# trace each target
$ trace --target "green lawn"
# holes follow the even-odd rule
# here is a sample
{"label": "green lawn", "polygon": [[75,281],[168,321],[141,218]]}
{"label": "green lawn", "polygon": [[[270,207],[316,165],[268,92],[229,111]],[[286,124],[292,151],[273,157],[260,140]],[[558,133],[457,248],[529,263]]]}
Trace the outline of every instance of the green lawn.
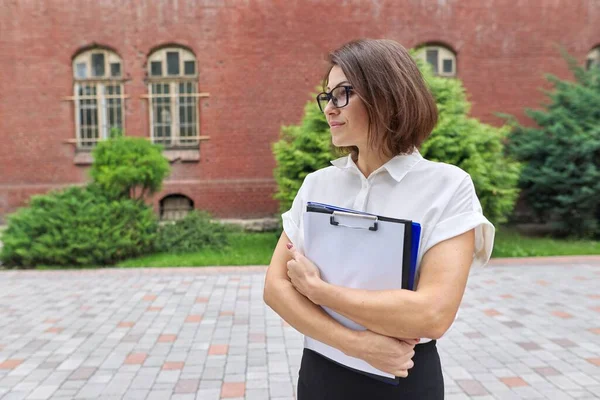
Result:
{"label": "green lawn", "polygon": [[119,264],[118,267],[163,267],[196,266],[225,266],[248,265],[266,265],[270,262],[271,256],[278,239],[274,233],[270,232],[268,233],[240,233],[232,235],[231,240],[231,245],[227,248],[223,250],[206,250],[194,253],[180,254],[158,254],[127,260]]}
{"label": "green lawn", "polygon": [[545,256],[591,255],[600,255],[600,241],[588,240],[564,239],[555,239],[543,237],[538,237],[524,236],[513,230],[507,229],[499,229],[496,233],[494,248],[492,257],[522,257]]}
{"label": "green lawn", "polygon": [[[231,245],[228,249],[220,251],[208,250],[195,253],[183,254],[159,254],[128,260],[118,265],[120,267],[156,267],[246,265],[268,265],[278,238],[272,233],[242,233],[233,235]],[[493,257],[518,257],[541,256],[578,255],[600,255],[600,241],[582,240],[563,240],[523,236],[512,230],[502,229],[497,232],[494,249]]]}
{"label": "green lawn", "polygon": [[[274,248],[278,240],[274,233],[268,233],[237,233],[232,236],[230,246],[223,250],[207,250],[195,253],[181,254],[155,254],[144,257],[126,260],[116,266],[125,268],[146,267],[220,266],[268,265]],[[521,257],[544,256],[587,255],[600,255],[600,241],[565,239],[553,239],[549,238],[524,236],[513,230],[504,228],[498,230],[496,234],[493,257]],[[56,267],[38,267],[38,269],[53,269]]]}

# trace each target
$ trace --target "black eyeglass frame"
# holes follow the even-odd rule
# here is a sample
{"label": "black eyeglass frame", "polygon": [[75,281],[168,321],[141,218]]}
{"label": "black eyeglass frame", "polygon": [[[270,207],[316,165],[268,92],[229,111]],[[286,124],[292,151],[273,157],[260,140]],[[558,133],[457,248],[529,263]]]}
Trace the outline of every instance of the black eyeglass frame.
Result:
{"label": "black eyeglass frame", "polygon": [[[321,105],[321,103],[319,100],[320,97],[325,96],[324,100],[328,101],[324,104],[328,104],[332,100],[334,107],[338,108],[342,108],[348,105],[349,101],[350,93],[354,88],[350,85],[338,85],[332,89],[328,92],[322,92],[316,95],[316,100],[320,110],[324,113],[324,109]],[[345,90],[346,102],[342,105],[337,105],[337,99],[331,93],[342,86]]]}

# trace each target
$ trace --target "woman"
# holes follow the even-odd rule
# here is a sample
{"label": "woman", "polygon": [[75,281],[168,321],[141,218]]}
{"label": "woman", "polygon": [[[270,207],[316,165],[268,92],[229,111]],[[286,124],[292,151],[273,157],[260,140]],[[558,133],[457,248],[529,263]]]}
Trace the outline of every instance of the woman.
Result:
{"label": "woman", "polygon": [[[430,134],[437,121],[436,105],[413,59],[401,45],[391,40],[359,40],[347,44],[329,54],[331,66],[324,83],[324,92],[318,95],[317,100],[328,121],[334,146],[349,150],[349,156],[332,161],[333,165],[308,175],[300,188],[290,210],[282,215],[284,230],[274,252],[266,277],[264,294],[265,302],[285,320],[303,334],[340,350],[349,356],[364,360],[376,368],[402,378],[399,385],[388,384],[343,367],[308,349],[304,349],[298,381],[298,399],[442,399],[444,395],[443,380],[436,342],[452,325],[464,292],[470,268],[487,264],[492,250],[494,228],[483,215],[470,176],[458,167],[424,160],[417,149]],[[318,268],[303,255],[303,214],[309,201],[325,203],[375,214],[420,222],[422,229],[418,260],[418,278],[416,291],[401,290],[371,291],[334,286],[321,279]],[[325,313],[321,306],[327,307],[365,327],[365,331],[349,330]]]}

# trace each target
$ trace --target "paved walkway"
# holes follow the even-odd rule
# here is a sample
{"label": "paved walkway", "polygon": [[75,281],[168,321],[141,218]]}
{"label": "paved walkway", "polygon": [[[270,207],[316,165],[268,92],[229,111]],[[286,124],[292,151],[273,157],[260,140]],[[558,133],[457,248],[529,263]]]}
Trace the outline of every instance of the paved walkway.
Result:
{"label": "paved walkway", "polygon": [[[97,270],[89,271],[0,271],[0,399],[178,399],[293,399],[303,338],[262,303],[264,268],[186,269]],[[537,266],[491,266],[472,275],[457,322],[439,344],[445,375],[447,399],[600,399],[600,262],[589,263]]]}

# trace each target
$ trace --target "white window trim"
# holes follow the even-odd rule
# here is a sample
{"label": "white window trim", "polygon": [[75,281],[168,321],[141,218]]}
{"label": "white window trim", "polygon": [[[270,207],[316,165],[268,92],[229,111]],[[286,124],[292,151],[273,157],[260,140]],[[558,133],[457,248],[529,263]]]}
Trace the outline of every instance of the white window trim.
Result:
{"label": "white window trim", "polygon": [[[181,47],[173,46],[159,49],[155,51],[148,57],[147,66],[148,85],[147,86],[147,97],[149,100],[149,115],[150,137],[153,143],[157,143],[160,138],[155,137],[154,113],[156,105],[155,102],[155,97],[170,98],[171,120],[171,145],[164,145],[166,149],[177,148],[198,148],[199,142],[206,139],[200,135],[200,128],[199,107],[200,103],[197,99],[209,96],[204,93],[198,93],[198,63],[195,56],[192,52]],[[195,98],[194,104],[195,114],[195,132],[193,136],[180,137],[179,108],[181,96],[191,97]],[[179,52],[179,75],[168,75],[167,54],[170,52]],[[153,94],[152,89],[153,84],[169,84],[169,94]],[[179,83],[193,83],[195,88],[195,92],[179,95]],[[194,61],[194,75],[185,75],[185,61]],[[152,62],[161,62],[161,76],[152,75]],[[188,141],[193,139],[195,143],[185,144],[180,143],[182,140]]]}
{"label": "white window trim", "polygon": [[[457,58],[455,54],[449,49],[443,46],[435,45],[427,45],[420,47],[417,51],[416,56],[422,60],[422,61],[427,62],[427,58],[426,54],[427,50],[438,50],[438,65],[437,67],[438,71],[436,74],[437,76],[448,77],[456,77],[457,73]],[[452,60],[452,73],[445,73],[443,70],[443,60]]]}
{"label": "white window trim", "polygon": [[[80,131],[82,125],[80,109],[80,100],[91,98],[95,98],[97,105],[97,123],[99,136],[96,142],[109,139],[109,129],[107,111],[107,99],[121,99],[121,130],[125,132],[125,113],[124,104],[125,100],[123,84],[116,81],[101,82],[91,81],[76,81],[74,85],[74,92],[73,99],[75,103],[76,138],[77,148],[82,149],[90,149],[95,145],[87,146],[83,145],[83,139]],[[79,96],[79,90],[82,85],[96,86],[96,96]],[[120,94],[114,95],[109,95],[105,94],[107,84],[114,86],[120,86]]]}
{"label": "white window trim", "polygon": [[586,58],[586,68],[587,70],[588,61],[592,61],[592,65],[593,65],[600,68],[600,46],[596,46],[598,47],[593,48],[588,54]]}
{"label": "white window trim", "polygon": [[[74,101],[75,123],[76,126],[75,137],[76,148],[83,150],[89,150],[93,148],[98,141],[109,139],[108,111],[107,108],[108,103],[106,99],[121,99],[120,106],[121,121],[120,129],[125,131],[126,118],[125,117],[125,100],[127,97],[124,92],[123,78],[123,60],[115,53],[106,49],[94,48],[81,53],[74,58],[72,64],[74,84],[73,85],[73,97],[66,99]],[[90,144],[84,145],[84,140],[81,130],[82,127],[80,101],[87,98],[92,98],[96,100],[96,117],[98,129],[98,138],[94,144]],[[104,75],[100,77],[96,77],[92,76],[92,54],[103,53],[105,62]],[[94,86],[96,89],[96,96],[80,96],[79,91],[82,86]],[[77,63],[86,63],[86,78],[81,78],[77,76]],[[120,63],[120,75],[117,77],[111,77],[111,63]],[[119,86],[119,94],[108,95],[106,92],[106,86]]]}
{"label": "white window trim", "polygon": [[[123,73],[123,63],[121,58],[114,52],[104,49],[91,49],[82,53],[75,57],[72,64],[73,68],[73,78],[78,81],[97,80],[105,79],[116,80],[122,79]],[[105,73],[102,77],[92,76],[92,68],[91,55],[99,53],[104,54],[105,64]],[[77,76],[76,66],[80,63],[85,63],[87,76],[83,78]],[[121,65],[119,77],[112,77],[110,69],[112,63],[118,63]]]}
{"label": "white window trim", "polygon": [[[149,115],[150,121],[150,136],[153,144],[159,139],[154,136],[154,106],[155,108],[154,98],[159,98],[169,97],[170,101],[171,117],[171,145],[163,145],[167,148],[177,148],[175,147],[190,148],[197,147],[200,140],[205,139],[200,135],[199,114],[199,102],[195,100],[195,136],[180,137],[179,114],[179,100],[180,96],[179,91],[179,84],[190,82],[196,84],[196,91],[183,96],[196,98],[206,97],[206,95],[198,92],[196,80],[180,80],[159,79],[148,82]],[[152,95],[152,84],[169,84],[169,95],[164,94]],[[192,144],[181,144],[180,140],[195,140],[196,142]]]}
{"label": "white window trim", "polygon": [[[198,64],[195,55],[187,50],[177,47],[167,47],[154,51],[148,59],[147,66],[147,71],[149,79],[155,79],[160,80],[177,78],[190,79],[198,78]],[[167,52],[179,52],[179,75],[167,75]],[[156,62],[158,61],[162,62],[162,76],[151,75],[151,68],[152,62]],[[194,75],[185,75],[184,73],[185,61],[194,61]]]}

